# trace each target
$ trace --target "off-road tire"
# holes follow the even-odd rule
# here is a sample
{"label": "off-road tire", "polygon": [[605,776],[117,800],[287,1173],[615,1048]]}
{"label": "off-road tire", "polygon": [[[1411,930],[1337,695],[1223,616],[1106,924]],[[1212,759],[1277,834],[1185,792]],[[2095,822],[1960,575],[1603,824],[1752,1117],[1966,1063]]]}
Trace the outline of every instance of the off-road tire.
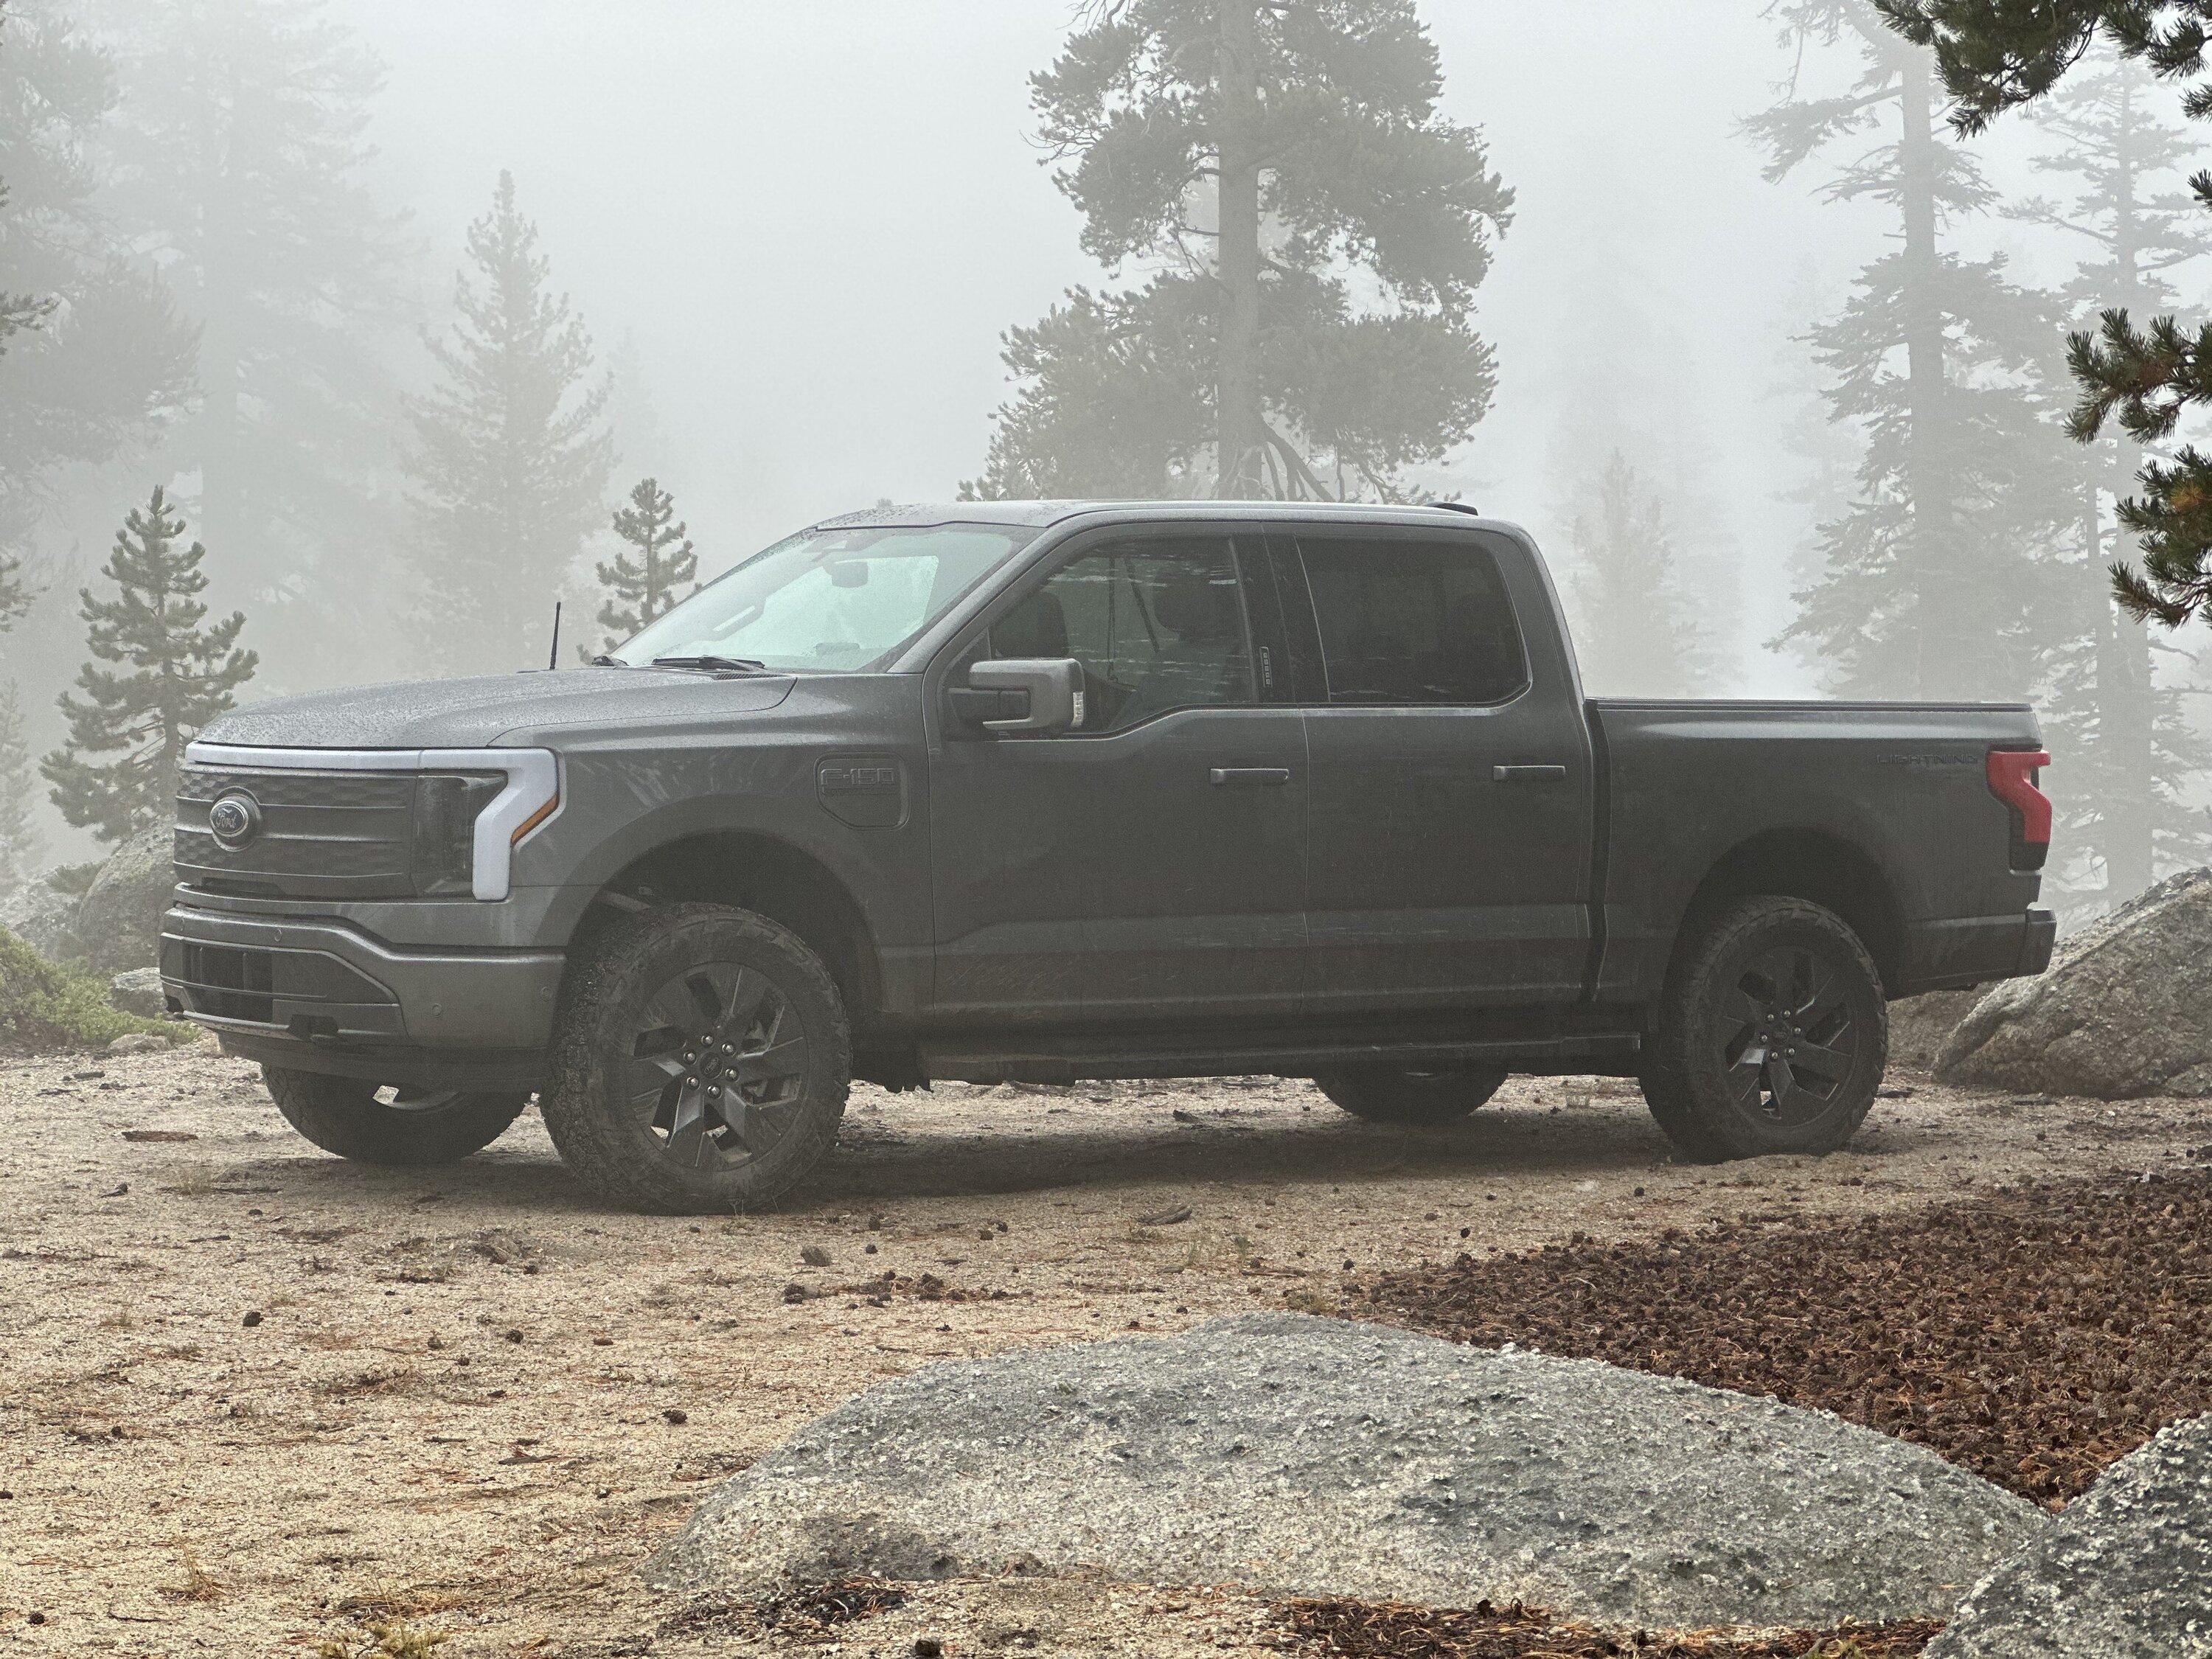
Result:
{"label": "off-road tire", "polygon": [[1401,1126],[1436,1127],[1462,1120],[1491,1099],[1508,1078],[1506,1072],[1474,1069],[1431,1073],[1415,1072],[1399,1067],[1368,1066],[1339,1069],[1318,1074],[1312,1079],[1327,1097],[1348,1113],[1369,1121]]}
{"label": "off-road tire", "polygon": [[[1652,1116],[1685,1160],[1706,1163],[1777,1154],[1825,1154],[1844,1147],[1867,1117],[1887,1065],[1887,1015],[1879,971],[1856,933],[1834,913],[1805,900],[1762,896],[1735,901],[1692,924],[1670,967],[1646,1048],[1641,1082]],[[1760,966],[1787,959],[1816,963],[1820,988],[1793,983],[1765,998],[1748,988],[1770,984]]]}
{"label": "off-road tire", "polygon": [[375,1083],[264,1065],[264,1081],[280,1113],[296,1131],[318,1147],[352,1161],[394,1167],[425,1167],[453,1164],[468,1157],[496,1139],[528,1106],[527,1094],[459,1092],[435,1107],[410,1109],[381,1102]]}
{"label": "off-road tire", "polygon": [[[571,969],[556,1023],[550,1085],[541,1097],[540,1110],[556,1149],[570,1170],[606,1201],[655,1213],[732,1213],[763,1209],[799,1185],[833,1150],[847,1100],[852,1066],[850,1029],[839,990],[823,961],[791,931],[767,917],[732,907],[684,902],[632,917],[602,937]],[[793,1077],[793,1098],[778,1105],[781,1137],[771,1148],[730,1167],[681,1164],[635,1100],[628,1068],[641,1063],[640,1032],[653,999],[675,981],[707,966],[762,976],[798,1025],[805,1047],[802,1069]]]}

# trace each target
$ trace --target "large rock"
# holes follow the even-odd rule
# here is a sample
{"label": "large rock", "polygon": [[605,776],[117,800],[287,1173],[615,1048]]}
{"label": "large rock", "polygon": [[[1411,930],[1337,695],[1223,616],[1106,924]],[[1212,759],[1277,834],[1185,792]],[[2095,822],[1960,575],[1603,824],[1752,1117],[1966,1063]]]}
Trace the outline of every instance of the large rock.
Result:
{"label": "large rock", "polygon": [[93,969],[111,975],[158,963],[161,918],[170,901],[174,881],[173,868],[173,831],[167,823],[144,830],[120,844],[99,870],[78,908],[75,929]]}
{"label": "large rock", "polygon": [[1929,993],[1890,1002],[1887,1056],[1890,1070],[1932,1071],[1943,1045],[1958,1025],[1984,996],[1983,989],[1978,988]]}
{"label": "large rock", "polygon": [[52,961],[69,960],[81,953],[75,934],[76,902],[41,879],[26,883],[0,898],[0,927],[22,939],[41,956]]}
{"label": "large rock", "polygon": [[2044,975],[2000,984],[1978,1003],[1942,1045],[1936,1072],[1942,1080],[2112,1099],[2162,1094],[2212,1095],[2212,869],[2180,872],[2148,890],[2111,917],[2063,943]]}
{"label": "large rock", "polygon": [[856,1572],[914,1580],[971,1572],[1096,1568],[1122,1579],[1455,1605],[1516,1598],[1603,1622],[1693,1627],[1717,1624],[1814,1626],[1948,1613],[1959,1591],[2049,1523],[2035,1507],[1917,1448],[1821,1413],[1582,1360],[1465,1346],[1382,1328],[1283,1314],[1215,1321],[1174,1339],[1115,1340],[936,1364],[872,1389],[815,1422],[714,1492],[646,1571],[659,1588],[756,1595]]}
{"label": "large rock", "polygon": [[2116,1463],[2091,1490],[2066,1508],[2049,1529],[1975,1588],[1945,1632],[1926,1650],[1932,1659],[2212,1659],[2212,1418],[2200,1418],[2166,1428],[2147,1445]]}

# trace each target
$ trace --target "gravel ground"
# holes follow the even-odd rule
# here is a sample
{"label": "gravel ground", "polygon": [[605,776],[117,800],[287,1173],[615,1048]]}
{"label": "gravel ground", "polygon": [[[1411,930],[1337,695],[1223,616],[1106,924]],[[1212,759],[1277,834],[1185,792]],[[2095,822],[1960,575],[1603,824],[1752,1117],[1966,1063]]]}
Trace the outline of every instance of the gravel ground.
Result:
{"label": "gravel ground", "polygon": [[[2204,1102],[2075,1103],[1960,1093],[1907,1077],[1849,1155],[1703,1170],[1673,1166],[1632,1091],[1579,1080],[1517,1082],[1465,1126],[1416,1134],[1356,1123],[1296,1083],[855,1094],[845,1152],[814,1192],[775,1215],[691,1222],[599,1212],[566,1179],[533,1117],[468,1164],[427,1173],[367,1171],[322,1156],[289,1133],[244,1064],[195,1051],[0,1063],[0,1644],[27,1654],[300,1655],[376,1617],[452,1632],[443,1659],[490,1656],[785,1651],[786,1638],[717,1633],[710,1614],[647,1591],[635,1571],[717,1480],[869,1384],[937,1359],[1188,1325],[1242,1309],[1334,1304],[1343,1277],[1569,1239],[1633,1240],[1747,1213],[1880,1214],[2027,1177],[2179,1169],[2212,1134]],[[1236,1595],[1043,1581],[925,1586],[847,1650],[908,1653],[919,1635],[967,1653],[1031,1630],[1039,1652],[1279,1653],[1285,1630],[1270,1605]]]}
{"label": "gravel ground", "polygon": [[1518,1600],[1609,1624],[1671,1628],[1801,1626],[1948,1615],[1960,1592],[2051,1523],[2035,1507],[1923,1449],[1822,1413],[1580,1359],[1472,1347],[1364,1324],[1289,1314],[1243,1314],[1170,1338],[1131,1338],[944,1363],[876,1387],[807,1426],[720,1488],[646,1571],[650,1583],[758,1597],[860,1573],[902,1582],[992,1571],[1099,1570],[1121,1580],[1193,1584],[1233,1582],[1294,1596],[1358,1595],[1445,1607]]}

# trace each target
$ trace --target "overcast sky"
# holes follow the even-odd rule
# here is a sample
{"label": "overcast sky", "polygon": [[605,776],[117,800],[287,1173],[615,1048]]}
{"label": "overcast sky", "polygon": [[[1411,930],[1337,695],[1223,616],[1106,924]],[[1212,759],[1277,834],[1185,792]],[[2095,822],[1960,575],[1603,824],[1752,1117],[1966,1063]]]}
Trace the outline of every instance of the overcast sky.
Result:
{"label": "overcast sky", "polygon": [[[1000,334],[1041,314],[1071,283],[1099,281],[1033,141],[1025,77],[1054,58],[1075,12],[1066,0],[335,0],[391,70],[375,131],[387,186],[450,268],[501,166],[512,167],[556,268],[605,348],[633,335],[662,421],[658,453],[625,456],[623,477],[653,471],[678,491],[709,570],[809,520],[876,500],[945,498],[980,468],[1004,383]],[[1512,0],[1426,0],[1422,8],[1444,58],[1449,113],[1481,126],[1519,209],[1480,307],[1502,370],[1497,408],[1446,483],[1559,541],[1565,460],[1626,436],[1644,465],[1694,471],[1725,512],[1711,538],[1737,565],[1743,691],[1808,690],[1796,666],[1754,646],[1786,617],[1790,556],[1805,534],[1804,509],[1780,497],[1790,470],[1777,389],[1806,383],[1793,301],[1839,301],[1857,267],[1882,250],[1881,212],[1821,203],[1819,166],[1772,185],[1736,124],[1767,103],[1790,65],[1757,0],[1597,0],[1568,8]],[[1968,232],[1968,246],[2021,246],[2030,267],[2048,258],[1996,222]],[[2017,123],[1990,147],[2000,162],[2027,137]]]}

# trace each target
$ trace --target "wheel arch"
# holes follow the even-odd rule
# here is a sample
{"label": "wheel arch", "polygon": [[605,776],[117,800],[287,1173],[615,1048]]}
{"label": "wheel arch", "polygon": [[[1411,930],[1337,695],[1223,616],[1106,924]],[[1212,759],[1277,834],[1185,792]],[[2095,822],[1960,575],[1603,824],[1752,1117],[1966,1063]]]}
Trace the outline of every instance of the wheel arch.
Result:
{"label": "wheel arch", "polygon": [[851,888],[822,859],[795,843],[769,832],[744,829],[715,829],[685,833],[640,853],[601,884],[577,931],[579,945],[642,905],[695,902],[726,904],[763,915],[790,930],[822,957],[857,1028],[872,1018],[884,1006],[883,969],[872,931]]}
{"label": "wheel arch", "polygon": [[1676,932],[1676,950],[1702,920],[1735,899],[1765,895],[1803,899],[1834,912],[1856,934],[1874,962],[1886,989],[1901,982],[1905,949],[1903,912],[1896,889],[1878,860],[1854,841],[1830,831],[1808,828],[1777,828],[1762,831],[1736,844],[1714,861],[1691,896]]}

